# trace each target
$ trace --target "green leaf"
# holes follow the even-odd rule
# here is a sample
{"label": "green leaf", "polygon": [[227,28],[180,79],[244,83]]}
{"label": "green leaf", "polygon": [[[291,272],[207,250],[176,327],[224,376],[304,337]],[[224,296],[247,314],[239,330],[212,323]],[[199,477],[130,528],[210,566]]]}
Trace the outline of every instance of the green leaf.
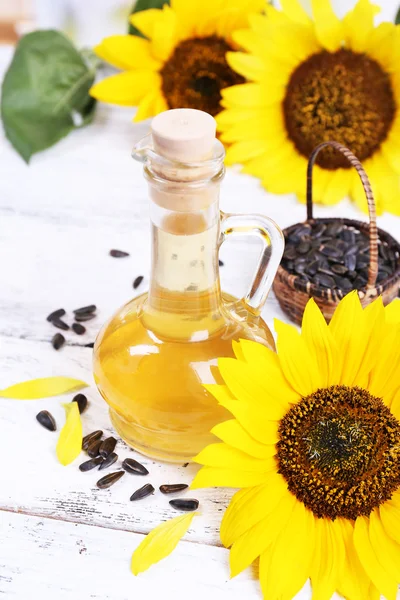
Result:
{"label": "green leaf", "polygon": [[[134,14],[141,11],[149,9],[160,9],[166,4],[170,4],[169,0],[137,0],[133,6],[130,14]],[[134,35],[141,37],[145,37],[138,29],[131,24],[129,24],[128,33]]]}
{"label": "green leaf", "polygon": [[77,402],[72,402],[63,405],[66,412],[66,421],[60,433],[56,448],[56,454],[59,461],[62,465],[66,466],[75,460],[82,450],[82,424],[78,404]]}
{"label": "green leaf", "polygon": [[399,8],[395,18],[395,24],[398,25],[400,24],[400,6]]}
{"label": "green leaf", "polygon": [[95,105],[88,92],[94,80],[95,70],[94,66],[89,67],[81,55],[64,35],[56,31],[49,30],[35,32],[25,35],[18,44],[12,61],[3,81],[1,113],[6,136],[25,161],[29,162],[32,155],[51,146],[75,129],[90,122],[93,117]]}
{"label": "green leaf", "polygon": [[49,377],[29,380],[15,384],[0,391],[0,397],[23,400],[30,399],[38,399],[60,395],[81,389],[89,385],[80,380],[64,377]]}

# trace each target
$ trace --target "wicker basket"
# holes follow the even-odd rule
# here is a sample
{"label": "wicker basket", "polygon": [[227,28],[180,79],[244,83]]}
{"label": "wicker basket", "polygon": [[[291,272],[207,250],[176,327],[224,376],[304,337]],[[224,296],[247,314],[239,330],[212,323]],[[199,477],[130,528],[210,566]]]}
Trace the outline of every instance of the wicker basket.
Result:
{"label": "wicker basket", "polygon": [[[398,295],[400,287],[400,260],[399,258],[395,272],[377,284],[378,266],[378,246],[381,241],[386,241],[390,247],[400,254],[400,245],[393,237],[383,230],[377,228],[375,204],[369,180],[359,160],[344,146],[337,142],[330,141],[322,143],[314,149],[309,160],[307,172],[307,219],[305,223],[322,223],[326,224],[337,222],[348,225],[368,234],[370,239],[370,258],[368,282],[365,289],[359,289],[358,294],[364,308],[381,294],[385,305],[391,301]],[[360,177],[367,198],[369,215],[369,223],[366,223],[348,219],[313,219],[312,184],[312,171],[318,152],[326,146],[332,146],[343,154],[356,169]],[[313,297],[323,313],[328,322],[332,317],[338,303],[345,294],[342,290],[323,287],[304,280],[280,266],[277,272],[273,287],[276,296],[283,311],[297,324],[301,324],[303,313],[309,298]],[[283,231],[285,238],[301,223],[297,223]]]}

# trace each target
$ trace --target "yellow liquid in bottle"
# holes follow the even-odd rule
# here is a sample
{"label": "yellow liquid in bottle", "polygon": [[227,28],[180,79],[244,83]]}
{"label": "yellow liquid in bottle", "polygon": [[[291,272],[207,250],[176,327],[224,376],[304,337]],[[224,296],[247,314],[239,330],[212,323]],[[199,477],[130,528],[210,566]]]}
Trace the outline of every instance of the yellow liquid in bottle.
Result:
{"label": "yellow liquid in bottle", "polygon": [[[236,309],[237,300],[225,294],[222,302],[216,270],[216,231],[209,230],[187,236],[156,231],[155,261],[159,268],[154,270],[150,297],[145,294],[129,302],[103,329],[96,342],[94,354],[94,374],[98,388],[110,407],[111,420],[120,436],[130,445],[141,452],[152,457],[176,462],[189,460],[215,438],[210,431],[216,424],[232,417],[202,385],[223,382],[217,370],[217,357],[233,357],[232,341],[242,339],[256,340],[274,348],[273,338],[266,324],[243,310],[242,317],[235,315],[229,307]],[[212,264],[208,270],[206,255],[210,240],[214,240]],[[213,285],[205,287],[212,278]]]}

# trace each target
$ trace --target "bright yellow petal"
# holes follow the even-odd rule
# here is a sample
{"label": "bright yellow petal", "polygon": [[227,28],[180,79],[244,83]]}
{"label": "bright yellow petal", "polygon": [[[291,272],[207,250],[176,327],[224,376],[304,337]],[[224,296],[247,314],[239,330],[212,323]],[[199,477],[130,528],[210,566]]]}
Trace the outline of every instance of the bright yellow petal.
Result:
{"label": "bright yellow petal", "polygon": [[389,572],[390,576],[394,578],[396,581],[400,581],[400,546],[388,536],[381,522],[378,509],[376,509],[369,515],[369,533],[371,544],[382,567]]}
{"label": "bright yellow petal", "polygon": [[256,458],[263,459],[276,455],[276,450],[275,445],[265,445],[252,438],[239,423],[239,422],[234,419],[219,424],[212,429],[212,433],[225,443]]}
{"label": "bright yellow petal", "polygon": [[162,18],[163,11],[160,9],[149,9],[137,12],[131,15],[129,19],[131,24],[135,27],[147,38],[152,39],[154,30],[155,23],[159,22]]}
{"label": "bright yellow petal", "polygon": [[360,562],[354,546],[353,537],[353,533],[354,527],[352,523],[346,519],[338,519],[342,528],[343,538],[346,551],[346,559],[343,565],[343,570],[339,577],[337,590],[346,598],[350,598],[353,600],[365,600],[368,596],[368,592],[370,581]]}
{"label": "bright yellow petal", "polygon": [[294,326],[283,323],[276,319],[275,322],[275,329],[278,335],[277,345],[279,357],[282,369],[286,378],[294,389],[303,397],[307,396],[324,385],[322,376],[320,372],[318,363],[310,351],[304,338],[298,332]]}
{"label": "bright yellow petal", "polygon": [[230,469],[222,469],[214,467],[202,467],[195,477],[190,487],[194,489],[214,487],[222,487],[241,488],[257,486],[265,481],[266,477],[266,473],[254,472],[248,472],[240,471],[236,468]]}
{"label": "bright yellow petal", "polygon": [[167,109],[166,103],[161,93],[161,90],[155,89],[144,96],[144,97],[140,102],[136,113],[134,118],[134,122],[139,122],[154,116],[160,112]]}
{"label": "bright yellow petal", "polygon": [[378,559],[375,551],[371,544],[369,533],[369,523],[367,517],[358,517],[355,522],[354,533],[354,543],[359,558],[365,570],[378,590],[385,596],[387,600],[396,600],[397,585],[395,580],[391,577],[386,569],[382,567]]}
{"label": "bright yellow petal", "polygon": [[170,57],[177,43],[177,15],[166,3],[163,8],[161,18],[154,22],[151,40],[152,53],[154,57],[164,62]]}
{"label": "bright yellow petal", "polygon": [[370,161],[367,172],[368,172],[372,189],[378,203],[377,214],[381,214],[384,210],[393,214],[400,215],[400,176],[395,171],[390,163],[390,159],[394,156],[388,152],[388,145],[384,144],[381,151],[374,154]]}
{"label": "bright yellow petal", "polygon": [[66,415],[66,421],[60,433],[56,448],[56,454],[59,461],[62,465],[66,466],[75,460],[82,450],[82,424],[78,404],[77,402],[71,402],[67,404],[64,404]]}
{"label": "bright yellow petal", "polygon": [[171,0],[170,4],[177,17],[177,21],[176,28],[177,38],[181,40],[191,38],[194,34],[198,18],[199,3],[197,1],[187,2],[187,0]]}
{"label": "bright yellow petal", "polygon": [[399,371],[400,357],[400,346],[399,341],[400,331],[399,326],[395,327],[385,335],[384,343],[381,343],[377,357],[376,363],[372,369],[368,386],[369,393],[382,398],[389,407],[394,395],[400,387]]}
{"label": "bright yellow petal", "polygon": [[266,459],[258,459],[247,454],[242,451],[232,447],[224,443],[208,444],[198,455],[193,458],[193,461],[202,465],[224,469],[237,469],[242,471],[262,473],[276,468],[276,462],[274,458],[270,457]]}
{"label": "bright yellow petal", "polygon": [[24,400],[46,398],[60,395],[78,390],[88,386],[86,383],[80,380],[64,377],[51,377],[47,378],[40,378],[17,383],[1,390],[0,391],[0,397]]}
{"label": "bright yellow petal", "polygon": [[131,563],[131,570],[134,575],[144,572],[151,566],[168,556],[176,547],[178,543],[188,530],[196,513],[191,513],[174,518],[161,524],[153,529],[143,540],[133,553]]}
{"label": "bright yellow petal", "polygon": [[251,81],[260,81],[263,77],[265,70],[265,66],[262,60],[258,57],[240,52],[227,52],[226,59],[231,68]]}
{"label": "bright yellow petal", "polygon": [[[275,552],[275,546],[285,532],[285,526],[289,520],[294,521],[295,525],[301,525],[306,521],[302,517],[301,511],[295,510],[297,505],[300,504],[293,495],[288,493],[283,496],[280,501],[267,517],[262,518],[260,521],[246,531],[233,543],[230,554],[231,577],[234,577],[245,569],[272,544],[271,552]],[[286,551],[289,547],[288,540],[285,536]],[[301,543],[304,544],[304,535],[301,539]],[[282,563],[287,567],[286,560]],[[271,596],[265,595],[266,599]],[[280,550],[281,544],[278,545]]]}
{"label": "bright yellow petal", "polygon": [[326,187],[320,200],[321,204],[332,205],[336,204],[350,195],[352,180],[352,171],[349,169],[336,169],[332,174],[329,183]]}
{"label": "bright yellow petal", "polygon": [[355,52],[363,53],[365,51],[373,29],[374,16],[380,9],[371,3],[370,0],[358,0],[358,1],[353,10],[348,13],[343,20],[344,33],[346,41],[346,45]]}
{"label": "bright yellow petal", "polygon": [[101,43],[94,47],[94,51],[99,57],[117,67],[124,70],[140,69],[141,70],[160,70],[162,63],[151,56],[151,46],[149,41],[134,35],[114,35],[109,37],[104,38]]}
{"label": "bright yellow petal", "polygon": [[236,540],[252,527],[271,514],[281,501],[283,497],[295,498],[289,492],[287,488],[287,483],[281,475],[275,472],[268,474],[265,483],[249,489],[240,490],[236,493],[224,514],[221,524],[220,533],[222,542],[226,547],[230,547]]}
{"label": "bright yellow petal", "polygon": [[381,521],[386,533],[391,537],[393,541],[400,545],[400,508],[398,508],[391,502],[386,502],[379,507],[379,512]]}
{"label": "bright yellow petal", "polygon": [[384,22],[381,23],[370,31],[368,39],[366,39],[365,47],[365,51],[368,56],[370,56],[379,62],[385,70],[393,71],[393,47],[395,43],[395,27],[394,23]]}
{"label": "bright yellow petal", "polygon": [[400,299],[396,299],[391,302],[385,307],[385,314],[386,322],[390,324],[400,324]]}
{"label": "bright yellow petal", "polygon": [[310,18],[299,1],[300,0],[281,0],[281,5],[283,10],[288,16],[292,20],[306,25],[310,25]]}
{"label": "bright yellow petal", "polygon": [[244,162],[251,158],[258,156],[263,153],[265,148],[265,144],[263,140],[244,140],[233,144],[227,148],[225,162],[227,165],[231,165]]}
{"label": "bright yellow petal", "polygon": [[329,600],[337,587],[343,567],[345,559],[345,551],[341,526],[339,520],[331,521],[324,519],[315,519],[315,528],[316,550],[311,569],[311,581],[313,593],[313,599],[318,600]]}
{"label": "bright yellow petal", "polygon": [[330,0],[312,0],[312,9],[315,22],[315,29],[318,40],[322,46],[330,52],[334,52],[340,49],[343,41],[344,32],[343,25],[336,15],[332,7]]}
{"label": "bright yellow petal", "polygon": [[159,74],[152,71],[141,71],[129,71],[117,74],[107,78],[94,85],[90,90],[90,95],[100,101],[115,104],[127,106],[136,106],[152,89],[160,87],[160,78]]}
{"label": "bright yellow petal", "polygon": [[265,107],[281,100],[284,95],[284,85],[278,86],[274,89],[269,90],[269,94],[265,91],[264,86],[259,83],[255,83],[245,83],[236,85],[223,89],[221,93],[222,97],[221,105],[226,108],[233,107],[253,108]]}

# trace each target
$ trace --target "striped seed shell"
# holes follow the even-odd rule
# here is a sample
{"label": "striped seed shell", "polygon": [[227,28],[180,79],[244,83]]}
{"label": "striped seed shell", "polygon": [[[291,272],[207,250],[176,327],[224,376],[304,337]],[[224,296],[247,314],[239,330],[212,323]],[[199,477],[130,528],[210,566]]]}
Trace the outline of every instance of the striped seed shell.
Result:
{"label": "striped seed shell", "polygon": [[99,470],[101,470],[107,468],[112,465],[117,461],[118,457],[118,455],[116,453],[112,452],[106,457],[108,458],[103,459],[103,461],[104,462],[100,463]]}
{"label": "striped seed shell", "polygon": [[94,440],[96,441],[92,441],[88,447],[87,450],[88,455],[92,458],[96,457],[99,453],[100,445],[101,447],[102,441],[100,440]]}
{"label": "striped seed shell", "polygon": [[100,439],[101,438],[103,434],[103,430],[96,430],[89,434],[88,434],[83,438],[82,443],[82,448],[83,450],[87,450],[90,444],[95,441]]}
{"label": "striped seed shell", "polygon": [[197,509],[199,505],[199,501],[195,499],[187,499],[182,498],[178,499],[170,500],[169,503],[172,507],[178,510],[188,512],[192,511],[197,510]]}
{"label": "striped seed shell", "polygon": [[146,498],[148,496],[154,493],[155,489],[153,485],[148,483],[143,486],[134,492],[130,498],[131,501],[135,501]]}
{"label": "striped seed shell", "polygon": [[182,491],[190,487],[186,484],[164,484],[159,487],[160,492],[164,494],[170,494]]}
{"label": "striped seed shell", "polygon": [[86,461],[80,465],[79,466],[80,471],[85,472],[93,469],[102,464],[103,460],[103,459],[100,455],[96,457],[91,459],[87,461]]}
{"label": "striped seed shell", "polygon": [[37,421],[44,427],[50,431],[56,431],[56,423],[54,418],[48,411],[44,410],[41,410],[36,416]]}
{"label": "striped seed shell", "polygon": [[128,458],[123,461],[122,466],[126,471],[132,474],[141,475],[148,475],[149,471],[142,464],[137,461],[133,459]]}
{"label": "striped seed shell", "polygon": [[99,480],[98,480],[96,484],[98,488],[103,489],[109,488],[111,486],[119,480],[125,473],[125,471],[118,471],[106,475]]}
{"label": "striped seed shell", "polygon": [[102,441],[101,445],[99,449],[99,453],[103,458],[107,458],[109,454],[113,452],[116,446],[117,442],[117,441],[114,437],[110,437]]}

